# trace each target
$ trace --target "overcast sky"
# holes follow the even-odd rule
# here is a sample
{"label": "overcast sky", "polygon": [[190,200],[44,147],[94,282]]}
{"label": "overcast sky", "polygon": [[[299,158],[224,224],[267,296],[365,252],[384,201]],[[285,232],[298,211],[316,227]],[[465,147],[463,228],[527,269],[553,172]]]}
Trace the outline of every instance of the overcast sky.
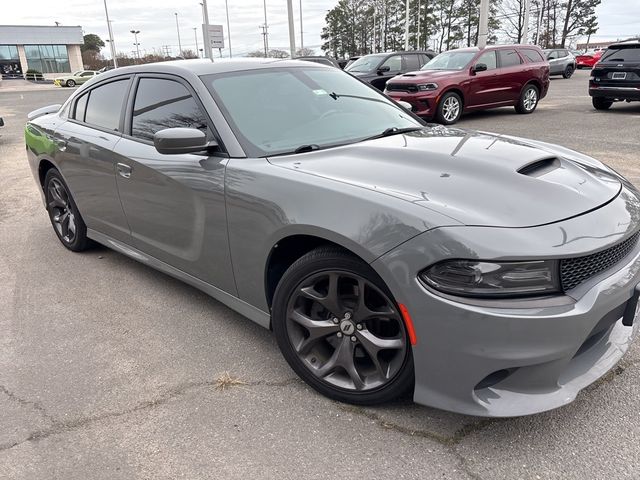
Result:
{"label": "overcast sky", "polygon": [[[138,39],[141,44],[140,48],[150,53],[155,49],[159,50],[163,45],[169,45],[176,54],[178,43],[174,12],[178,13],[182,47],[195,49],[194,27],[198,27],[197,32],[199,45],[202,49],[202,9],[198,0],[107,0],[110,17],[113,23],[115,42],[118,50],[129,53],[134,49],[132,29],[141,30]],[[49,0],[3,0],[1,24],[38,25],[53,25],[56,20],[63,25],[81,25],[86,33],[95,33],[104,39],[108,38],[103,0],[65,0],[61,2]],[[253,50],[262,49],[262,36],[259,27],[264,21],[263,0],[228,0],[232,47],[234,55],[241,55]],[[599,40],[615,39],[640,34],[640,0],[603,0],[598,9],[600,30],[593,38]],[[338,0],[302,0],[304,35],[304,46],[313,48],[320,54],[320,35],[326,13]],[[289,44],[287,27],[286,0],[266,0],[270,48],[288,49]],[[208,0],[210,24],[223,24],[226,32],[225,0]],[[296,35],[296,47],[300,46],[300,0],[293,0]]]}

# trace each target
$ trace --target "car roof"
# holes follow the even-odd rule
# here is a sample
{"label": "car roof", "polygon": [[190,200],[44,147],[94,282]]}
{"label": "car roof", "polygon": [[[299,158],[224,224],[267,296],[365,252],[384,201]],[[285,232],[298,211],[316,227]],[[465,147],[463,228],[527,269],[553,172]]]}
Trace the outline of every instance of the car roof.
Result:
{"label": "car roof", "polygon": [[631,47],[640,46],[640,39],[635,39],[631,40],[625,41],[609,45],[607,48],[620,48]]}
{"label": "car roof", "polygon": [[303,66],[313,68],[334,68],[325,65],[298,60],[265,58],[239,58],[235,59],[214,59],[216,60],[202,59],[176,60],[123,67],[106,71],[99,76],[105,78],[127,74],[141,73],[194,74],[198,76],[210,74],[225,73],[237,71],[254,70],[277,67],[298,67]]}
{"label": "car roof", "polygon": [[533,48],[538,49],[539,47],[535,45],[527,44],[505,44],[503,45],[488,45],[484,47],[470,46],[472,47],[462,47],[460,48],[447,50],[447,51],[466,52],[477,52],[481,50],[494,50],[514,48]]}

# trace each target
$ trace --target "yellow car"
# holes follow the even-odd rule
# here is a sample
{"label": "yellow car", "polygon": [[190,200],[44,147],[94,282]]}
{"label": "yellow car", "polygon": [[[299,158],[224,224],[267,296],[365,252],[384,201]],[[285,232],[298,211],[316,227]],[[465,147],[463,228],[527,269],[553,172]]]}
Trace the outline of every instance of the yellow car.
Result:
{"label": "yellow car", "polygon": [[54,85],[65,87],[63,86],[72,87],[84,83],[100,73],[96,71],[87,70],[74,72],[70,75],[54,78]]}

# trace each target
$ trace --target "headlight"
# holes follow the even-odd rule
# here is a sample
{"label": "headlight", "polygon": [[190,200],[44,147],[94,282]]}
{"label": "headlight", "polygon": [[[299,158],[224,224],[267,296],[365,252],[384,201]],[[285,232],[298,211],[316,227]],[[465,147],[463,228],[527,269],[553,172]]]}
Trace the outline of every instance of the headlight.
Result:
{"label": "headlight", "polygon": [[456,295],[474,297],[521,297],[556,293],[560,291],[559,270],[557,262],[552,260],[541,261],[487,262],[471,260],[450,260],[437,263],[421,272],[419,276],[426,284],[442,292]]}
{"label": "headlight", "polygon": [[421,91],[430,91],[438,89],[438,84],[436,83],[426,83],[428,84],[424,84],[418,85],[418,90]]}

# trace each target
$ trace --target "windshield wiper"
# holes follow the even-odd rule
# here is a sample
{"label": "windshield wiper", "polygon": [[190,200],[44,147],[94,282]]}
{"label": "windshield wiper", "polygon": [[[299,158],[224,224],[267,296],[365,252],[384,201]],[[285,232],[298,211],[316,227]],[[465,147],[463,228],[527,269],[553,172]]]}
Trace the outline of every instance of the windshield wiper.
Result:
{"label": "windshield wiper", "polygon": [[363,141],[369,140],[386,137],[399,134],[407,133],[415,131],[421,130],[425,127],[407,127],[403,128],[395,127],[391,127],[386,129],[382,133],[369,137],[365,138]]}

